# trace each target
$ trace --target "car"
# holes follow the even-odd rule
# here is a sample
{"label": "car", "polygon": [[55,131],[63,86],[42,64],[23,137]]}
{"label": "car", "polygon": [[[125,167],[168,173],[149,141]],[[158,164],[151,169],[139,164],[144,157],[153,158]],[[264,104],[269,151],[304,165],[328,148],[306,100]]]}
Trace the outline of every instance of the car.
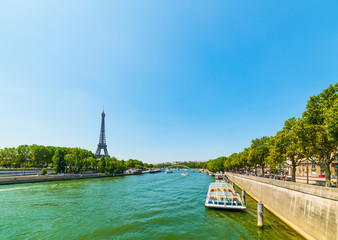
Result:
{"label": "car", "polygon": [[326,176],[324,175],[319,175],[320,178],[324,178]]}

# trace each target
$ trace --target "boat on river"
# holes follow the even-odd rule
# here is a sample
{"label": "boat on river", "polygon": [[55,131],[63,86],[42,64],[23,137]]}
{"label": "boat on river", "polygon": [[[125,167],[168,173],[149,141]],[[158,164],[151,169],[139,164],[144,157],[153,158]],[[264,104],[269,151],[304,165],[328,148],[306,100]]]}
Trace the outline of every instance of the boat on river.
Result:
{"label": "boat on river", "polygon": [[135,175],[139,175],[143,174],[143,171],[140,169],[134,169],[136,170],[132,171],[132,174]]}
{"label": "boat on river", "polygon": [[180,175],[183,176],[188,176],[188,172],[184,172]]}
{"label": "boat on river", "polygon": [[223,175],[219,173],[216,173],[215,175],[215,179],[218,180],[222,180],[223,179]]}
{"label": "boat on river", "polygon": [[168,169],[166,170],[166,174],[171,173],[173,173],[173,171]]}
{"label": "boat on river", "polygon": [[227,182],[219,180],[214,181],[216,182],[210,184],[209,186],[208,193],[206,198],[205,205],[206,207],[224,209],[246,210],[246,206],[243,203],[239,194],[234,192],[235,191],[231,184]]}

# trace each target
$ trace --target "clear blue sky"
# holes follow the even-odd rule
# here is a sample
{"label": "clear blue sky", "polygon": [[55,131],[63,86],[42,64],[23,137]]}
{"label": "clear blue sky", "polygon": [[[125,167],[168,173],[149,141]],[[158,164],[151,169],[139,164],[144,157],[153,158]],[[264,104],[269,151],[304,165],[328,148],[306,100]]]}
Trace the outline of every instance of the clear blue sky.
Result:
{"label": "clear blue sky", "polygon": [[252,139],[274,134],[281,129],[285,120],[293,116],[299,117],[304,110],[309,96],[317,94],[338,80],[338,1],[238,1],[233,0],[211,1],[172,0],[168,1],[93,1],[11,1],[0,1],[0,148],[17,146],[21,144],[36,144],[85,148],[95,152],[98,143],[102,108],[106,111],[106,135],[109,154],[120,159],[134,158],[150,163],[170,161],[207,160],[241,151],[245,147],[249,146]]}

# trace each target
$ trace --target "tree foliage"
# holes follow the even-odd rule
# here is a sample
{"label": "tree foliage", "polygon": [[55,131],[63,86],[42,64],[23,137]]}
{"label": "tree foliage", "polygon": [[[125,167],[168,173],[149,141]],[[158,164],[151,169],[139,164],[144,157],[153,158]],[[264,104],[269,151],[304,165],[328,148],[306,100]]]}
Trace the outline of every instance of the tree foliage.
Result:
{"label": "tree foliage", "polygon": [[252,142],[249,153],[248,160],[250,163],[251,164],[255,166],[256,165],[260,166],[262,169],[262,173],[264,177],[264,170],[267,163],[270,151],[270,144],[269,146],[270,137],[264,136],[261,138],[252,140]]}
{"label": "tree foliage", "polygon": [[271,153],[272,159],[278,162],[283,161],[290,162],[292,169],[292,181],[295,182],[297,177],[295,175],[296,171],[296,167],[302,162],[304,157],[302,149],[299,138],[296,131],[294,129],[297,123],[297,119],[294,117],[285,121],[284,126],[282,130],[277,132],[277,133],[272,139],[271,149]]}
{"label": "tree foliage", "polygon": [[[325,167],[326,172],[325,176],[327,180],[330,180],[330,164],[334,161],[337,156],[338,142],[338,83],[330,86],[319,94],[311,97],[307,103],[306,108],[301,118],[297,118],[293,117],[285,121],[283,128],[271,137],[263,137],[252,140],[250,148],[245,148],[242,152],[231,154],[228,159],[224,157],[223,165],[225,170],[230,170],[249,169],[252,167],[261,167],[264,176],[264,168],[268,165],[272,168],[280,168],[289,165],[292,167],[292,181],[295,181],[295,176],[296,168],[302,161],[306,160],[311,161]],[[216,170],[217,160],[212,160],[208,162],[207,166],[210,171]]]}
{"label": "tree foliage", "polygon": [[67,164],[64,156],[64,152],[62,150],[58,149],[57,149],[52,159],[54,167],[54,172],[57,173],[64,173],[66,169],[66,164]]}
{"label": "tree foliage", "polygon": [[321,93],[317,95],[310,97],[310,100],[307,102],[306,111],[302,114],[306,124],[314,131],[315,135],[315,144],[311,147],[313,147],[313,152],[319,164],[325,167],[326,175],[325,173],[326,180],[330,180],[331,178],[330,164],[332,163],[337,155],[336,151],[338,144],[338,137],[337,139],[338,131],[338,110],[337,102],[338,96],[338,83],[334,84],[336,85],[331,85]]}

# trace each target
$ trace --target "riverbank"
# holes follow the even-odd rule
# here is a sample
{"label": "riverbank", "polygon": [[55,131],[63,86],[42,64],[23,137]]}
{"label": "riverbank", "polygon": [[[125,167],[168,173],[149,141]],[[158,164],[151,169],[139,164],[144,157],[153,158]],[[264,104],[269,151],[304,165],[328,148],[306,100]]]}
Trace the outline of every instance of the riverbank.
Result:
{"label": "riverbank", "polygon": [[110,174],[90,173],[85,173],[81,174],[65,174],[53,175],[55,174],[47,175],[39,175],[21,176],[1,177],[0,180],[0,185],[18,184],[27,183],[45,182],[56,181],[61,181],[76,180],[81,179],[100,178],[129,175],[131,174]]}

